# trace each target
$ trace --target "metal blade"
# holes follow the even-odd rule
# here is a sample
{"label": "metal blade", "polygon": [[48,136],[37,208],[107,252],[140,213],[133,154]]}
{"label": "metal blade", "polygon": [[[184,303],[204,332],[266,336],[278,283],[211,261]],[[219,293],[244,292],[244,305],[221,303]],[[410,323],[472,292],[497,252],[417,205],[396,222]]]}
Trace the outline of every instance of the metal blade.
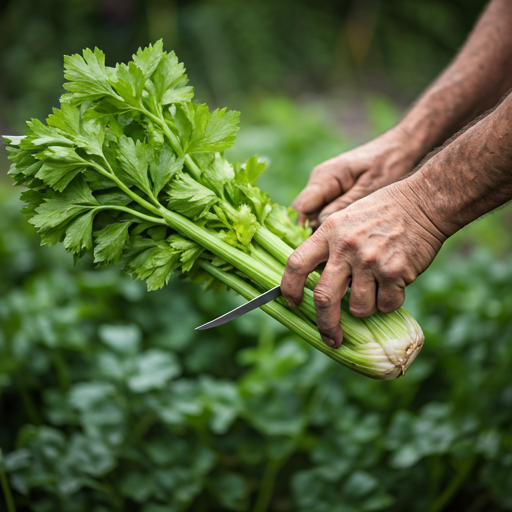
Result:
{"label": "metal blade", "polygon": [[195,328],[195,330],[204,330],[224,324],[245,314],[281,296],[281,291],[280,286],[276,286],[268,291],[244,304],[225,314],[207,323]]}

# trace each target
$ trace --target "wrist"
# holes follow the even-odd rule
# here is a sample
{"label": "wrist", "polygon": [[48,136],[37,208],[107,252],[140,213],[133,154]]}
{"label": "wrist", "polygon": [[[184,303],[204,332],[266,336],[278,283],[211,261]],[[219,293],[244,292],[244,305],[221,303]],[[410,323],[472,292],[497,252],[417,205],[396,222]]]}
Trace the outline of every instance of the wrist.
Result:
{"label": "wrist", "polygon": [[390,191],[395,197],[398,203],[416,222],[420,228],[421,228],[436,240],[442,244],[454,232],[447,228],[443,212],[443,208],[440,208],[433,202],[432,197],[429,193],[429,187],[417,185],[423,185],[416,179],[417,173],[389,187]]}
{"label": "wrist", "polygon": [[425,137],[420,130],[415,130],[409,123],[405,123],[402,121],[389,130],[386,134],[393,138],[399,146],[402,152],[404,152],[410,159],[414,165],[421,161],[431,148],[427,143]]}

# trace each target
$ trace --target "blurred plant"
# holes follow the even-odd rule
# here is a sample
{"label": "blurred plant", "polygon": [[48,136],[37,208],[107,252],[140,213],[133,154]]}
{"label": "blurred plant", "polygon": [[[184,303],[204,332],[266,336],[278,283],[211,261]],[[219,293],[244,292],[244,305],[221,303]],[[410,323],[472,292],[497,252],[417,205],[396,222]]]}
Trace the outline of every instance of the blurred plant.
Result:
{"label": "blurred plant", "polygon": [[297,0],[291,5],[287,0],[252,0],[241,3],[237,0],[210,0],[190,2],[183,0],[95,0],[90,2],[59,0],[44,3],[33,0],[7,0],[0,5],[0,69],[2,76],[0,87],[0,122],[10,128],[22,131],[25,118],[44,118],[51,106],[57,106],[60,93],[62,55],[75,53],[86,47],[103,49],[111,60],[108,64],[128,60],[135,49],[163,37],[167,50],[174,49],[187,66],[190,77],[202,101],[238,109],[246,97],[254,98],[271,93],[296,95],[308,92],[344,91],[379,90],[409,101],[425,87],[457,51],[487,0],[421,0],[413,3],[406,0],[345,0],[340,2]]}
{"label": "blurred plant", "polygon": [[[6,196],[0,215],[0,418],[1,475],[5,475],[18,512],[186,511],[353,512],[388,510],[392,512],[436,512],[459,509],[474,512],[512,510],[512,387],[510,383],[512,284],[508,209],[479,221],[449,241],[431,268],[407,289],[407,304],[426,332],[425,348],[403,379],[385,383],[365,379],[335,364],[258,311],[211,332],[196,333],[192,328],[238,304],[234,295],[205,293],[184,282],[173,281],[160,291],[147,294],[142,283],[131,281],[115,269],[93,269],[89,259],[73,267],[60,247],[38,248],[38,237],[18,213],[19,205]],[[259,103],[243,122],[239,153],[265,150],[272,160],[267,187],[289,200],[293,186],[301,187],[311,162],[317,162],[345,146],[327,118],[279,98]]]}

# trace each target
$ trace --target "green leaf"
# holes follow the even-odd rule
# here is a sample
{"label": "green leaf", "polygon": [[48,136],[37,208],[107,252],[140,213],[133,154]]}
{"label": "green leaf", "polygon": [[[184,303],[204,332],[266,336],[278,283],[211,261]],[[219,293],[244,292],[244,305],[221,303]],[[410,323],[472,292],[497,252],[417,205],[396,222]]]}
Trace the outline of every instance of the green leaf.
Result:
{"label": "green leaf", "polygon": [[80,172],[86,168],[84,164],[76,163],[78,164],[69,163],[67,164],[49,160],[43,163],[36,175],[37,178],[42,180],[56,191],[62,192],[68,185]]}
{"label": "green leaf", "polygon": [[184,162],[184,158],[177,158],[173,151],[168,145],[164,144],[155,158],[150,163],[150,173],[153,185],[153,192],[156,197],[160,192],[176,173],[180,172],[183,168]]}
{"label": "green leaf", "polygon": [[227,510],[242,511],[247,510],[247,505],[250,489],[247,481],[243,476],[238,473],[232,472],[225,472],[212,478],[213,484],[217,498],[221,506]]}
{"label": "green leaf", "polygon": [[26,137],[23,137],[20,141],[20,148],[26,149],[42,148],[51,145],[72,145],[73,141],[69,138],[59,133],[55,128],[45,125],[36,119],[27,122],[29,129]]}
{"label": "green leaf", "polygon": [[105,264],[117,263],[121,257],[124,247],[129,239],[129,228],[132,223],[130,222],[122,222],[107,225],[101,230],[95,233],[94,263],[107,265]]}
{"label": "green leaf", "polygon": [[179,266],[180,254],[166,242],[160,242],[155,245],[154,241],[150,239],[144,243],[150,245],[150,248],[142,251],[128,263],[128,268],[131,275],[140,279],[147,280],[148,291],[155,290],[160,288],[167,284],[172,272]]}
{"label": "green leaf", "polygon": [[68,81],[63,87],[70,93],[63,95],[62,101],[76,104],[87,100],[94,101],[107,96],[114,104],[121,105],[124,103],[122,98],[116,94],[110,84],[108,73],[105,64],[105,56],[103,52],[96,47],[93,53],[90,49],[83,50],[83,57],[78,54],[64,57],[65,77]]}
{"label": "green leaf", "polygon": [[[178,106],[174,116],[176,123],[180,130],[180,138],[185,152],[190,153],[208,151],[215,151],[222,152],[232,146],[235,140],[238,127],[239,113],[234,111],[228,111],[225,109],[218,109],[210,113],[207,104],[199,105],[189,102],[182,107]],[[191,128],[190,132],[187,123],[182,118],[186,117]]]}
{"label": "green leaf", "polygon": [[201,177],[205,185],[213,190],[222,197],[224,197],[224,189],[227,184],[233,180],[235,176],[232,165],[223,157],[218,153],[216,153],[214,158],[210,165],[203,170]]}
{"label": "green leaf", "polygon": [[180,173],[171,183],[167,189],[169,200],[169,208],[191,219],[197,220],[206,215],[212,206],[218,202],[218,198],[214,192],[200,184],[189,175],[185,173]]}
{"label": "green leaf", "polygon": [[63,193],[51,195],[44,200],[36,209],[36,215],[29,221],[39,230],[44,230],[58,227],[69,223],[79,214],[85,213],[98,204],[85,182],[81,177],[76,177]]}
{"label": "green leaf", "polygon": [[204,248],[198,244],[190,240],[185,239],[179,235],[172,235],[167,239],[173,249],[181,253],[180,256],[180,261],[182,264],[182,272],[189,272],[192,267],[199,256],[204,252]]}
{"label": "green leaf", "polygon": [[154,72],[163,56],[163,42],[161,38],[153,45],[151,44],[147,47],[143,49],[139,48],[136,54],[132,56],[134,62],[141,70],[145,78],[148,79]]}
{"label": "green leaf", "polygon": [[183,64],[179,63],[175,53],[171,51],[170,53],[164,54],[151,78],[154,89],[153,93],[154,97],[153,104],[154,108],[159,107],[173,103],[188,101],[192,99],[193,95],[193,88],[186,85],[188,81]]}
{"label": "green leaf", "polygon": [[48,116],[47,121],[48,125],[56,129],[74,142],[79,147],[84,149],[88,154],[93,155],[103,156],[103,144],[105,136],[105,125],[108,119],[104,116],[89,117],[87,120],[83,118],[79,109],[73,105],[65,103],[61,105],[61,109],[54,109],[52,115]]}
{"label": "green leaf", "polygon": [[265,219],[265,225],[270,231],[288,243],[291,247],[295,248],[299,245],[309,236],[311,232],[310,228],[303,228],[297,223],[292,220],[298,214],[293,209],[274,204]]}
{"label": "green leaf", "polygon": [[175,356],[171,353],[158,349],[151,349],[139,355],[135,362],[136,372],[128,381],[128,386],[133,392],[140,393],[144,393],[152,389],[161,389],[172,379],[180,375],[181,369]]}
{"label": "green leaf", "polygon": [[124,325],[109,325],[105,324],[100,326],[98,331],[101,341],[117,352],[124,354],[136,354],[139,350],[142,339],[142,333],[140,327],[134,324]]}
{"label": "green leaf", "polygon": [[131,138],[123,135],[119,139],[118,147],[116,151],[116,156],[121,166],[123,175],[131,183],[135,185],[148,194],[152,194],[148,174],[148,166],[152,156],[151,148],[139,140],[135,141]]}
{"label": "green leaf", "polygon": [[64,241],[64,245],[67,251],[79,254],[85,250],[89,250],[92,248],[93,238],[92,229],[93,231],[93,222],[96,212],[95,208],[78,217],[67,229]]}
{"label": "green leaf", "polygon": [[124,64],[117,64],[115,71],[115,75],[110,79],[110,83],[117,93],[124,101],[127,105],[139,109],[142,105],[142,96],[146,79],[142,70],[133,62],[129,62],[128,65]]}
{"label": "green leaf", "polygon": [[236,233],[237,238],[244,246],[248,247],[250,244],[255,234],[259,228],[259,225],[256,218],[252,213],[250,209],[247,205],[241,205],[237,211],[234,218],[233,227]]}

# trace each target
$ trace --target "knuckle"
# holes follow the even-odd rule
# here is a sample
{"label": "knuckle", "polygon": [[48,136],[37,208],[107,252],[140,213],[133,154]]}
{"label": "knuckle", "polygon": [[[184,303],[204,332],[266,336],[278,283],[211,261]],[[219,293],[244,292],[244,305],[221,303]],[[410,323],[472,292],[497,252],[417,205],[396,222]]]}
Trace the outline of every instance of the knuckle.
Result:
{"label": "knuckle", "polygon": [[336,225],[336,220],[333,216],[332,214],[328,214],[328,215],[322,223],[322,229],[330,231],[335,229]]}
{"label": "knuckle", "polygon": [[406,271],[401,263],[391,263],[381,267],[379,271],[379,275],[382,281],[387,282],[391,282],[399,280]]}
{"label": "knuckle", "polygon": [[301,272],[303,268],[304,264],[304,259],[300,252],[296,250],[289,257],[286,264],[286,270],[291,273],[296,274]]}
{"label": "knuckle", "polygon": [[322,309],[327,308],[333,305],[334,301],[330,292],[329,292],[324,288],[317,285],[315,288],[313,295],[315,305]]}
{"label": "knuckle", "polygon": [[365,252],[361,257],[361,265],[366,268],[370,268],[376,265],[378,261],[378,257],[375,253],[369,252]]}
{"label": "knuckle", "polygon": [[371,316],[373,310],[369,308],[364,306],[354,305],[351,304],[349,307],[349,311],[353,316],[362,318],[364,317]]}
{"label": "knuckle", "polygon": [[351,295],[350,299],[349,306],[350,313],[354,316],[359,317],[363,317],[370,316],[374,310],[374,306],[371,304],[369,304],[367,300],[364,300],[364,298]]}
{"label": "knuckle", "polygon": [[378,303],[378,308],[381,312],[386,313],[390,313],[395,311],[401,307],[404,301],[404,297],[399,295],[394,295],[392,296],[387,296],[380,299]]}
{"label": "knuckle", "polygon": [[358,243],[356,238],[352,236],[342,236],[337,241],[337,245],[336,250],[338,254],[350,253],[356,250],[358,246]]}

